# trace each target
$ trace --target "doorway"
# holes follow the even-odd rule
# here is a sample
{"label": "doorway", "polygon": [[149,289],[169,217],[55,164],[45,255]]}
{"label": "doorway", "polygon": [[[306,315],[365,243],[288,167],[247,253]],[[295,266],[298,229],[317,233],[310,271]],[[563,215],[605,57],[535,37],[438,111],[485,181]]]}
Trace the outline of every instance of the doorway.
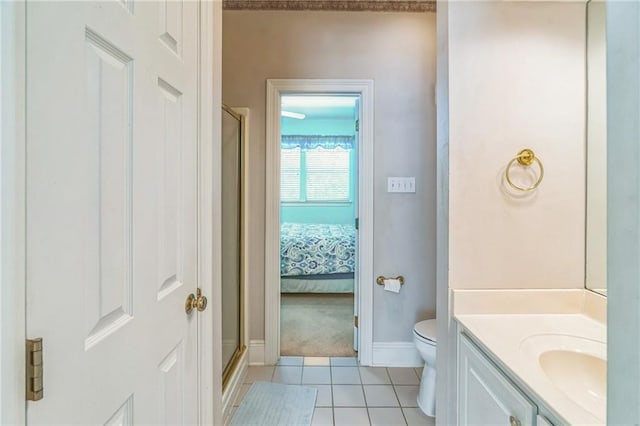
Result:
{"label": "doorway", "polygon": [[355,356],[357,349],[357,330],[353,325],[357,290],[354,285],[357,273],[356,233],[358,128],[360,95],[327,93],[329,94],[282,94],[281,99],[280,197],[280,335],[280,355],[285,356]]}
{"label": "doorway", "polygon": [[[269,80],[267,86],[267,188],[265,281],[265,363],[274,364],[282,355],[333,356],[353,356],[357,353],[361,363],[371,363],[371,308],[372,288],[361,283],[372,282],[372,240],[373,146],[372,129],[373,107],[373,82],[368,80]],[[341,342],[341,349],[323,347],[322,341],[329,341],[338,337]]]}

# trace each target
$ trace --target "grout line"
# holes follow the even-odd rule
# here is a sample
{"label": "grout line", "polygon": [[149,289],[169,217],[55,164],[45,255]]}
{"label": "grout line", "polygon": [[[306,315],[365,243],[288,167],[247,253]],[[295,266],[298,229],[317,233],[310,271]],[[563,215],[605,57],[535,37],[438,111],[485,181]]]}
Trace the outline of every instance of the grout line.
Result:
{"label": "grout line", "polygon": [[402,404],[397,393],[396,386],[395,384],[392,384],[394,393],[395,394],[398,401],[399,406],[401,413],[406,425],[408,425],[408,422],[405,415]]}
{"label": "grout line", "polygon": [[421,375],[418,372],[417,368],[413,368],[413,369],[415,373],[418,377],[419,381],[423,380],[422,379]]}
{"label": "grout line", "polygon": [[388,368],[386,367],[385,366],[385,371],[389,380],[389,382],[393,387],[394,385],[393,381],[392,379]]}
{"label": "grout line", "polygon": [[372,424],[370,412],[369,414],[369,408],[368,403],[364,389],[364,384],[361,376],[360,365],[356,366],[358,372],[358,376],[360,380],[360,385],[363,396],[366,411],[368,420],[370,425]]}
{"label": "grout line", "polygon": [[335,426],[335,408],[334,410],[335,404],[333,390],[333,366],[330,359],[329,365],[330,371],[330,379],[331,399],[332,420],[332,424]]}
{"label": "grout line", "polygon": [[406,425],[408,425],[408,421],[404,412],[404,408],[402,406],[401,409],[400,408],[402,415],[402,416],[404,420]]}

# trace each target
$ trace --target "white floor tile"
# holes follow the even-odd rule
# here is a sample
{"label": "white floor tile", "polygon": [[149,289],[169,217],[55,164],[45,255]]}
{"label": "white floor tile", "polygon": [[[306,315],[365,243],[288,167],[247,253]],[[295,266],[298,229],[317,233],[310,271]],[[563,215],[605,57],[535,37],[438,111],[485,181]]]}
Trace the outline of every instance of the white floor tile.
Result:
{"label": "white floor tile", "polygon": [[399,403],[392,385],[364,385],[365,400],[368,407],[398,407]]}
{"label": "white floor tile", "polygon": [[277,366],[274,372],[272,381],[274,382],[288,384],[301,384],[302,374],[302,367],[286,366]]}
{"label": "white floor tile", "polygon": [[397,385],[395,388],[396,393],[402,407],[417,407],[417,398],[419,391],[419,386]]}
{"label": "white floor tile", "polygon": [[403,412],[408,425],[411,426],[435,426],[435,418],[429,417],[424,414],[419,408],[402,408]]}
{"label": "white floor tile", "polygon": [[304,357],[304,366],[330,366],[330,358],[328,357]]}
{"label": "white floor tile", "polygon": [[370,408],[368,409],[371,425],[374,426],[395,426],[406,425],[405,419],[401,409],[399,408]]}
{"label": "white floor tile", "polygon": [[311,426],[333,426],[333,412],[332,408],[315,408]]}
{"label": "white floor tile", "polygon": [[282,366],[302,366],[303,364],[304,357],[300,356],[282,356],[279,360],[277,364],[277,365]]}
{"label": "white floor tile", "polygon": [[332,393],[332,389],[331,385],[304,385],[318,390],[317,394],[315,406],[318,407],[332,407],[333,405]]}
{"label": "white floor tile", "polygon": [[384,384],[392,384],[386,368],[382,367],[359,367],[361,378],[363,384],[379,385]]}
{"label": "white floor tile", "polygon": [[354,357],[331,357],[330,362],[331,362],[331,366],[356,366],[357,364],[357,359]]}
{"label": "white floor tile", "polygon": [[331,372],[330,367],[312,367],[306,366],[303,368],[302,381],[303,384],[331,384]]}
{"label": "white floor tile", "polygon": [[333,390],[333,399],[334,407],[366,407],[362,386],[358,385],[333,385],[332,392]]}
{"label": "white floor tile", "polygon": [[274,370],[274,366],[249,366],[248,369],[246,377],[245,375],[244,383],[252,383],[256,381],[271,381],[273,374]]}
{"label": "white floor tile", "polygon": [[[354,362],[355,358],[310,358],[311,366],[302,366],[308,358],[296,357],[282,357],[277,367],[267,366],[251,366],[230,411],[233,416],[254,381],[271,381],[290,384],[302,384],[317,389],[316,406],[311,426],[353,426],[364,425],[387,426],[409,425],[424,426],[435,426],[435,419],[427,416],[417,407],[417,397],[419,390],[419,376],[422,370],[411,368],[381,368],[349,366],[337,366],[337,364]],[[326,366],[317,366],[313,363],[330,363],[332,367]]]}
{"label": "white floor tile", "polygon": [[251,386],[252,385],[246,384],[242,384],[240,387],[238,394],[235,400],[234,401],[233,406],[236,407],[240,405],[246,394]]}
{"label": "white floor tile", "polygon": [[365,408],[334,408],[335,426],[351,426],[370,425],[367,409]]}
{"label": "white floor tile", "polygon": [[360,376],[359,372],[358,367],[331,367],[332,381],[333,384],[361,384]]}
{"label": "white floor tile", "polygon": [[396,367],[394,368],[388,368],[392,383],[395,385],[415,385],[419,384],[419,380],[413,368]]}

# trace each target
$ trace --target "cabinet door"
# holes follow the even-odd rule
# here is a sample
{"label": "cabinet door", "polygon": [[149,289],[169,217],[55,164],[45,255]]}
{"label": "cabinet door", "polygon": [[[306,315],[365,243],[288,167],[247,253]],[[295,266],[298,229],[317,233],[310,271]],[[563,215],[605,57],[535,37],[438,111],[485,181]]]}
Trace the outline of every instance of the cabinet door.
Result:
{"label": "cabinet door", "polygon": [[458,399],[459,425],[534,425],[537,407],[526,398],[487,358],[465,335],[461,334],[459,341],[458,369],[459,373]]}
{"label": "cabinet door", "polygon": [[536,426],[553,426],[553,424],[545,417],[539,414],[538,416],[537,414],[537,421]]}

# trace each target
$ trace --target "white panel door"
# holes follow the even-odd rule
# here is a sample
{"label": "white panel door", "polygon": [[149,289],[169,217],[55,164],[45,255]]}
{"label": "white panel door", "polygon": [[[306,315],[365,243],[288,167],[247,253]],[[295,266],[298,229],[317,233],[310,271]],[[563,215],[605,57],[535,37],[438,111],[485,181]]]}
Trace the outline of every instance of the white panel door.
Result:
{"label": "white panel door", "polygon": [[98,2],[28,2],[27,6],[27,336],[44,338],[44,400],[27,403],[27,424],[136,424],[159,425],[197,423],[197,315],[185,315],[184,300],[197,288],[197,126],[198,6],[196,2],[122,0]]}

